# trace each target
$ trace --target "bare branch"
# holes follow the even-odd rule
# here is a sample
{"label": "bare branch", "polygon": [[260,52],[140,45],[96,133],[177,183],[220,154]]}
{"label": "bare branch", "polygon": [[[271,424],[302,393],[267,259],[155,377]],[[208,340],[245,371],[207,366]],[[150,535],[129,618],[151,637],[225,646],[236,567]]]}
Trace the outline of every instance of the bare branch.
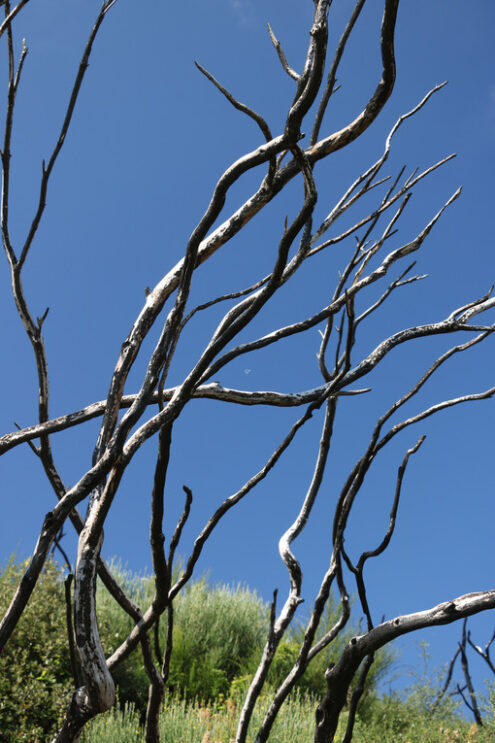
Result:
{"label": "bare branch", "polygon": [[458,647],[451,659],[448,668],[443,685],[435,699],[432,707],[437,707],[441,700],[445,695],[452,679],[453,671],[457,658],[460,653],[460,648]]}
{"label": "bare branch", "polygon": [[171,576],[175,552],[179,543],[183,528],[185,525],[189,516],[190,511],[193,499],[192,491],[184,484],[183,489],[186,495],[186,500],[183,512],[178,522],[170,543],[169,553],[167,562],[170,574]]}
{"label": "bare branch", "polygon": [[[395,194],[385,201],[375,210],[357,222],[338,236],[331,238],[316,246],[308,253],[308,258],[314,255],[330,246],[341,242],[365,225],[373,221],[391,206],[421,180],[428,176],[437,169],[454,158],[454,153],[444,158],[420,173],[412,180],[406,182]],[[348,202],[350,206],[359,195],[357,195]],[[339,216],[345,210],[343,209],[336,215]],[[347,208],[347,201],[344,206]],[[365,192],[363,187],[363,193]]]}
{"label": "bare branch", "polygon": [[79,688],[82,684],[82,680],[80,676],[79,667],[77,658],[76,647],[72,617],[72,609],[71,588],[73,577],[74,577],[71,570],[64,581],[64,591],[66,607],[66,619],[68,640],[70,663],[75,688]]}
{"label": "bare branch", "polygon": [[465,702],[471,710],[478,726],[482,726],[483,724],[480,712],[478,706],[469,668],[466,652],[466,626],[467,618],[463,621],[462,639],[459,645],[461,664],[466,683],[466,688],[468,689],[470,700],[470,704],[468,704],[461,690],[459,688],[459,692]]}
{"label": "bare branch", "polygon": [[290,77],[299,82],[301,76],[291,68],[287,60],[281,45],[274,33],[269,23],[267,25],[271,41],[276,50],[281,63],[283,68]]}
{"label": "bare branch", "polygon": [[491,646],[495,640],[495,630],[490,639],[486,644],[484,650],[479,646],[475,645],[471,639],[471,634],[469,631],[467,634],[467,641],[471,648],[485,661],[492,672],[495,676],[495,666],[492,661],[490,655],[490,650]]}
{"label": "bare branch", "polygon": [[[194,542],[193,549],[183,572],[171,588],[169,594],[169,601],[173,599],[190,578],[205,543],[222,517],[260,482],[265,478],[291,443],[299,429],[312,417],[313,412],[321,406],[325,399],[323,394],[319,400],[309,405],[303,416],[298,419],[282,442],[267,461],[264,467],[242,486],[239,490],[224,501],[210,518]],[[139,641],[140,634],[151,626],[155,619],[155,612],[151,606],[142,619],[131,632],[126,640],[112,655],[108,660],[110,670],[128,656],[136,646]]]}
{"label": "bare branch", "polygon": [[[12,11],[8,11],[4,20],[0,26],[0,37],[4,34],[5,29],[9,27],[12,21],[19,12],[30,0],[21,0],[18,4]],[[5,2],[6,8],[10,5]]]}
{"label": "bare branch", "polygon": [[364,657],[374,652],[398,637],[413,631],[428,627],[444,625],[489,609],[495,608],[495,589],[487,591],[467,594],[443,603],[426,610],[398,617],[383,623],[363,635],[353,638],[346,647],[339,661],[326,675],[327,691],[317,710],[317,723],[315,735],[315,743],[324,743],[332,738],[335,732],[340,712],[346,700],[343,690],[349,687],[343,680],[353,677]]}
{"label": "bare branch", "polygon": [[384,14],[382,19],[381,38],[382,76],[373,95],[359,115],[347,126],[335,133],[313,145],[310,149],[309,157],[319,159],[345,146],[353,141],[369,127],[385,104],[392,92],[394,86],[396,73],[394,46],[394,33],[399,0],[385,0]]}
{"label": "bare branch", "polygon": [[[13,11],[8,0],[0,1],[5,11],[0,33],[6,32],[6,101],[1,159],[3,171],[0,225],[16,306],[35,355],[38,389],[38,424],[0,436],[0,455],[23,442],[37,455],[58,502],[44,517],[38,540],[0,626],[0,650],[16,627],[51,550],[59,548],[69,566],[69,557],[59,542],[68,519],[79,535],[72,611],[69,579],[66,586],[68,642],[76,688],[55,743],[75,743],[88,720],[113,706],[116,694],[112,671],[139,645],[149,685],[145,738],[150,743],[159,739],[159,712],[172,660],[176,598],[193,576],[206,546],[223,518],[271,474],[307,422],[324,406],[325,413],[311,477],[279,542],[280,556],[287,570],[287,591],[280,610],[273,595],[267,639],[239,715],[236,743],[246,743],[248,728],[277,650],[303,600],[303,563],[294,543],[314,516],[317,499],[322,496],[329,459],[339,398],[371,391],[363,380],[394,350],[419,339],[460,332],[469,333],[469,341],[450,347],[370,425],[370,434],[339,491],[325,502],[331,504],[326,564],[301,637],[297,658],[274,694],[255,741],[266,743],[279,710],[310,663],[343,633],[351,615],[347,579],[354,576],[366,624],[325,671],[327,690],[316,712],[315,743],[333,742],[343,705],[350,702],[344,743],[350,743],[358,707],[376,652],[398,636],[423,627],[445,624],[495,607],[495,589],[467,595],[375,626],[375,607],[370,605],[364,573],[368,560],[384,554],[394,534],[406,467],[425,439],[423,435],[406,450],[397,472],[389,518],[375,544],[347,550],[347,524],[378,452],[407,428],[457,404],[495,397],[495,387],[440,401],[426,408],[419,398],[416,411],[400,421],[399,410],[416,396],[447,360],[489,338],[495,330],[484,314],[495,308],[492,291],[451,311],[444,319],[413,326],[356,343],[368,320],[399,287],[414,285],[425,276],[413,275],[414,260],[407,257],[420,250],[445,210],[460,196],[459,188],[411,239],[399,242],[397,226],[416,185],[455,156],[444,157],[422,171],[401,169],[392,177],[383,174],[395,134],[444,84],[433,87],[414,108],[396,120],[377,159],[341,191],[335,204],[325,204],[324,219],[315,226],[318,189],[315,165],[359,138],[372,124],[393,91],[396,76],[394,38],[399,0],[384,0],[380,42],[381,70],[374,92],[346,126],[319,139],[323,119],[336,85],[338,68],[366,1],[355,0],[332,60],[326,61],[331,0],[313,0],[313,14],[301,75],[292,68],[270,26],[269,34],[284,70],[297,84],[274,135],[263,117],[233,96],[210,72],[195,65],[235,108],[257,123],[265,141],[233,162],[213,184],[207,204],[184,247],[183,258],[146,293],[145,302],[122,345],[108,385],[106,398],[64,416],[50,418],[48,363],[44,341],[48,312],[31,313],[23,288],[22,273],[40,229],[51,175],[68,133],[97,33],[116,0],[103,0],[83,53],[53,150],[43,166],[34,216],[28,223],[26,241],[18,248],[11,239],[11,144],[14,139],[14,112],[27,52],[25,43],[16,62],[12,21],[29,0],[18,0]],[[192,490],[184,484],[185,504],[176,524],[168,522],[167,480],[174,424],[197,398],[245,406],[302,407],[264,463],[207,511],[179,576],[173,573],[175,555],[191,510]],[[157,441],[149,533],[156,593],[144,614],[118,585],[100,556],[109,514],[132,459],[155,434]],[[317,354],[321,383],[304,391],[234,389],[209,380],[243,355],[260,350],[314,328],[322,334]],[[261,270],[253,264],[255,284],[198,303],[199,267],[284,191],[289,204],[281,204],[280,235],[274,242],[266,231]],[[283,294],[282,287],[305,266],[314,268],[322,262],[307,260],[336,245],[337,276],[307,313],[255,333],[257,317]],[[51,436],[102,416],[91,464],[69,488],[64,484],[52,454]],[[96,597],[97,575],[133,621],[132,630],[108,659],[99,638]],[[468,666],[468,645],[493,669],[490,653],[495,634],[483,650],[472,642],[465,623],[459,651],[452,659],[443,693],[451,682],[455,660],[460,655],[466,683],[457,689],[481,724]],[[220,313],[204,342],[198,332],[192,354],[187,324],[201,312],[214,306]],[[230,206],[243,182],[257,175],[259,184],[235,211]],[[326,607],[333,608],[332,590],[340,604],[332,620],[323,619]],[[166,611],[166,645],[162,654],[159,621]],[[141,375],[134,394],[123,395],[135,375]],[[149,354],[137,364],[154,334],[157,338]],[[77,509],[86,498],[89,502],[84,519]],[[301,146],[305,131],[313,131],[307,148]],[[296,176],[301,190],[286,189]],[[309,281],[308,291],[319,289],[321,281]],[[378,284],[372,298],[364,301],[372,284]],[[335,226],[344,214],[352,225]],[[167,553],[164,533],[172,534]]]}
{"label": "bare branch", "polygon": [[338,68],[346,46],[347,42],[366,0],[357,0],[356,4],[343,33],[341,37],[327,78],[327,82],[316,114],[310,141],[311,145],[314,145],[318,138],[324,114],[327,108],[329,100],[335,89],[336,77]]}
{"label": "bare branch", "polygon": [[351,743],[352,740],[357,710],[359,702],[364,692],[366,680],[375,658],[375,654],[371,653],[365,659],[359,675],[358,681],[353,691],[349,705],[349,710],[345,734],[342,743]]}
{"label": "bare branch", "polygon": [[[283,393],[276,391],[247,391],[224,387],[217,382],[201,385],[191,393],[191,399],[208,399],[248,406],[266,405],[276,407],[298,407],[315,401],[324,391],[323,386],[305,391],[289,393]],[[40,435],[63,431],[103,415],[106,407],[106,400],[101,400],[73,413],[50,420],[45,423],[23,428],[18,431],[5,434],[0,437],[0,455],[16,446],[40,437]],[[356,390],[349,389],[337,391],[339,396],[346,396],[359,395],[370,391],[370,387]],[[126,395],[121,398],[120,409],[124,409],[130,407],[136,399],[136,395]],[[163,390],[162,397],[164,401],[170,401],[176,394],[178,387]],[[154,392],[150,399],[148,405],[158,404],[159,399],[159,392]]]}
{"label": "bare branch", "polygon": [[[223,86],[218,82],[214,76],[210,73],[195,60],[195,65],[205,77],[212,82],[215,86],[227,99],[234,107],[254,120],[258,125],[264,136],[266,141],[269,142],[273,139],[271,132],[264,118],[258,114],[245,104],[241,103]],[[275,164],[273,160],[273,166],[275,169]]]}
{"label": "bare branch", "polygon": [[291,544],[303,530],[306,525],[321,485],[330,446],[336,409],[336,404],[334,399],[327,400],[325,419],[320,441],[318,456],[311,483],[296,520],[282,536],[279,542],[279,549],[280,555],[288,571],[290,579],[290,590],[279,616],[273,624],[268,640],[264,648],[262,656],[247,693],[239,719],[237,734],[237,740],[244,740],[254,707],[265,681],[277,648],[298,607],[302,600],[301,595],[302,573],[300,565],[291,550]]}
{"label": "bare branch", "polygon": [[65,115],[57,141],[47,164],[43,163],[38,207],[27,236],[19,258],[19,270],[21,269],[25,261],[39,226],[46,204],[46,198],[49,179],[56,161],[65,141],[85,74],[88,67],[94,41],[105,16],[109,9],[115,4],[116,0],[109,2],[104,2],[101,8],[89,37],[80,62],[78,70]]}

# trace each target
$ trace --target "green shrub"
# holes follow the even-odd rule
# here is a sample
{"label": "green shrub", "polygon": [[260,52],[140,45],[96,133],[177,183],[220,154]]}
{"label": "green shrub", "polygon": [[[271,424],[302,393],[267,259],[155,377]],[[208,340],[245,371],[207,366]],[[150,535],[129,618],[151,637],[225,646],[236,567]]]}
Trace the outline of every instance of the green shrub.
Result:
{"label": "green shrub", "polygon": [[[177,719],[185,715],[193,727],[193,716],[178,711],[190,703],[196,708],[195,699],[220,716],[228,698],[229,710],[239,706],[258,663],[268,632],[268,606],[256,594],[245,587],[211,586],[204,577],[185,586],[174,602],[174,645],[168,682],[168,703]],[[23,740],[33,743],[47,739],[61,721],[69,699],[72,683],[67,645],[63,572],[53,561],[49,560],[20,622],[0,659],[0,743]],[[117,736],[119,743],[136,735],[136,721],[145,712],[148,692],[148,678],[142,666],[141,654],[138,649],[113,671],[121,707],[126,710],[124,717],[104,715],[108,731],[126,720],[127,737]],[[132,621],[115,602],[102,585],[98,583],[97,600],[99,632],[107,656],[118,647],[133,627]],[[331,646],[316,657],[299,683],[297,700],[309,699],[304,709],[313,710],[304,725],[312,725],[316,697],[320,697],[324,689],[324,671],[330,661],[335,660],[355,629],[351,626]],[[260,707],[269,700],[271,690],[283,680],[297,656],[304,632],[303,625],[297,625],[283,640],[277,651]],[[154,590],[152,577],[130,573],[114,562],[112,569],[117,579],[131,597],[144,611],[151,602]],[[0,576],[0,611],[5,611],[24,569],[11,560]],[[360,719],[365,720],[367,705],[380,707],[373,695],[379,675],[393,662],[390,653],[381,652],[370,675]],[[333,625],[338,615],[338,605],[330,603],[323,618],[318,639]],[[166,620],[165,614],[161,620],[159,639],[162,651],[165,646]]]}
{"label": "green shrub", "polygon": [[[347,643],[357,632],[356,626],[350,623],[333,641],[329,646],[321,651],[311,662],[308,668],[297,684],[297,688],[306,695],[320,697],[325,693],[326,687],[324,674],[330,663],[336,663]],[[305,632],[305,627],[304,623],[297,623],[280,643],[268,676],[269,683],[273,686],[278,686],[289,672],[298,656]],[[370,692],[377,687],[378,682],[390,668],[396,658],[391,648],[384,648],[376,653],[374,662],[368,674],[364,694],[360,702],[361,708],[366,706]],[[336,623],[340,614],[339,604],[331,596],[324,612],[316,635],[315,642],[319,641]]]}
{"label": "green shrub", "polygon": [[[267,636],[269,607],[256,593],[243,586],[231,587],[224,585],[213,586],[203,577],[186,585],[174,602],[174,633],[168,687],[189,699],[213,700],[220,694],[238,696],[241,689],[246,690],[251,677],[257,666]],[[134,703],[143,715],[146,707],[148,679],[142,667],[140,652],[136,650],[128,659],[115,669],[114,676],[122,703]],[[97,596],[100,632],[106,653],[113,652],[132,628],[132,622],[100,585]],[[356,626],[351,625],[326,649],[316,656],[296,687],[305,694],[321,696],[325,689],[324,672],[330,662],[335,661],[352,635],[356,633]],[[280,644],[268,677],[268,686],[275,687],[284,679],[297,657],[304,634],[304,626],[300,623],[290,630]],[[117,579],[144,611],[151,602],[154,588],[152,578],[130,573],[114,562],[112,569]],[[369,674],[362,703],[364,710],[370,692],[394,660],[393,652],[387,649],[379,652]],[[316,637],[320,639],[335,623],[339,615],[339,605],[330,599]],[[162,615],[159,635],[161,649],[165,648],[166,615]]]}
{"label": "green shrub", "polygon": [[[65,712],[72,686],[72,680],[67,642],[64,589],[61,570],[54,561],[49,559],[30,600],[20,620],[0,658],[0,740],[4,743],[14,743],[20,740],[32,743],[46,740],[50,733],[54,732]],[[11,559],[0,575],[0,613],[3,617],[25,568],[25,564],[17,564]]]}
{"label": "green shrub", "polygon": [[359,717],[356,724],[353,740],[357,743],[382,743],[382,741],[394,741],[394,743],[479,743],[491,741],[492,738],[482,736],[481,732],[456,713],[454,706],[447,703],[433,710],[427,710],[419,701],[418,696],[413,692],[405,696],[394,693],[375,699],[369,709],[365,719]]}
{"label": "green shrub", "polygon": [[[267,629],[267,608],[255,593],[240,585],[236,589],[223,585],[211,586],[204,577],[187,585],[174,601],[174,646],[167,685],[189,698],[196,697],[206,700],[214,699],[220,693],[226,695],[234,678],[252,671],[263,646]],[[132,622],[100,585],[97,596],[100,634],[105,652],[109,653],[116,649],[132,627]],[[146,706],[148,679],[143,669],[139,649],[114,670],[114,678],[119,688],[119,697],[122,703],[133,703],[143,712]],[[114,563],[113,570],[117,577],[144,611],[151,602],[153,583],[150,577],[133,576]],[[167,619],[164,614],[161,619],[159,636],[161,649],[165,647]]]}
{"label": "green shrub", "polygon": [[174,648],[171,665],[169,684],[188,695],[210,700],[220,693],[227,694],[231,683],[236,676],[243,675],[253,670],[264,643],[267,630],[267,608],[257,594],[240,585],[234,589],[223,585],[211,587],[204,578],[189,585],[174,606]]}
{"label": "green shrub", "polygon": [[[422,690],[413,690],[404,696],[393,694],[374,699],[371,713],[366,721],[358,716],[353,737],[353,743],[494,743],[493,706],[482,729],[459,717],[449,701],[434,710],[426,711],[419,699]],[[163,740],[175,743],[231,743],[234,738],[239,710],[239,699],[221,698],[208,705],[174,695],[167,695],[160,717],[160,730]],[[281,710],[270,735],[270,743],[306,742],[313,739],[316,700],[297,691],[290,696]],[[82,743],[137,743],[143,740],[143,732],[139,725],[139,716],[129,707],[122,711],[114,710],[91,721],[83,734]],[[262,695],[259,706],[254,711],[247,742],[252,743],[270,701],[269,695]],[[337,740],[342,740],[346,724],[346,712],[339,723]]]}

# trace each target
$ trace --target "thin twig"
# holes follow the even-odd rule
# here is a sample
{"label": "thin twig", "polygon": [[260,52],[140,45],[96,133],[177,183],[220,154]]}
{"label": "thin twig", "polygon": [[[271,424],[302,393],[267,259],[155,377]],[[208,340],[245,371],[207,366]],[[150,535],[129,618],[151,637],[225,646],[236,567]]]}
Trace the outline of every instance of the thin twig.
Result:
{"label": "thin twig", "polygon": [[300,75],[290,67],[282,47],[280,43],[276,37],[269,23],[267,25],[271,41],[273,45],[277,52],[278,56],[283,68],[288,75],[297,82],[299,81]]}

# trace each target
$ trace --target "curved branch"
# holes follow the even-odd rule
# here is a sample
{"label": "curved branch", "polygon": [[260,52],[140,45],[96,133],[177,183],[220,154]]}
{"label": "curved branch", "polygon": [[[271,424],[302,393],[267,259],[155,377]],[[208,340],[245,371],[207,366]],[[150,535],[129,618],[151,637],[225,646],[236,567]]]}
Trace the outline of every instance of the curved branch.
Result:
{"label": "curved branch", "polygon": [[428,627],[444,625],[495,607],[495,590],[470,593],[440,604],[429,609],[397,617],[381,624],[365,634],[351,639],[335,666],[326,673],[327,690],[318,708],[316,718],[315,743],[327,743],[334,738],[340,713],[346,701],[349,685],[364,657],[369,655],[398,637],[413,631]]}
{"label": "curved branch", "polygon": [[267,25],[271,41],[274,47],[277,52],[278,56],[283,68],[288,75],[297,82],[299,81],[300,75],[290,67],[282,47],[280,43],[276,37],[269,23]]}
{"label": "curved branch", "polygon": [[[218,183],[210,206],[190,239],[196,244],[197,263],[201,263],[236,233],[277,194],[300,171],[301,161],[296,158],[278,172],[270,182],[265,179],[256,193],[233,215],[206,239],[205,226],[212,224],[223,205],[226,190],[244,170],[266,161],[271,156],[288,148],[284,135],[238,161],[222,177]],[[382,78],[373,96],[360,116],[346,128],[308,149],[304,153],[310,166],[359,136],[374,120],[392,92],[395,76],[395,63],[393,47],[393,38],[398,4],[399,0],[386,0],[382,26],[381,46],[382,50]],[[149,294],[145,305],[123,345],[108,397],[109,405],[98,450],[100,451],[115,423],[125,380],[145,336],[170,295],[177,287],[185,264],[183,258],[157,285]],[[320,22],[315,29],[315,48],[320,54],[320,47],[317,43],[323,21],[319,16],[326,7],[326,3],[319,3],[314,17]],[[304,90],[302,111],[314,95],[312,83]],[[299,117],[300,107],[293,107],[291,132],[295,125],[295,116]],[[316,75],[323,71],[317,66]],[[309,75],[311,81],[317,77]]]}
{"label": "curved branch", "polygon": [[282,536],[279,542],[279,549],[280,555],[288,571],[290,580],[290,589],[287,598],[278,618],[272,622],[269,637],[266,643],[259,663],[245,698],[239,719],[236,741],[244,741],[254,708],[265,682],[277,648],[294,616],[296,609],[303,600],[300,595],[302,582],[302,573],[299,562],[294,556],[291,550],[291,544],[303,530],[306,525],[320,488],[328,456],[333,429],[336,409],[336,399],[328,399],[326,407],[325,418],[321,436],[317,460],[314,470],[313,477],[298,515],[293,523]]}
{"label": "curved branch", "polygon": [[[324,391],[324,385],[306,391],[286,393],[268,390],[250,391],[225,387],[216,382],[198,386],[191,394],[191,399],[207,399],[248,406],[264,405],[274,407],[298,407],[315,401]],[[106,407],[106,399],[91,404],[80,410],[48,421],[42,424],[38,424],[5,434],[0,437],[0,455],[19,445],[33,440],[45,434],[63,431],[103,415]],[[165,389],[162,393],[156,392],[150,397],[148,405],[157,404],[160,397],[165,401],[170,401],[179,387]],[[370,388],[351,390],[341,390],[336,393],[340,396],[352,396],[369,392]],[[130,407],[136,399],[136,394],[122,396],[120,410]]]}
{"label": "curved branch", "polygon": [[396,77],[396,70],[394,46],[394,36],[399,0],[385,0],[384,14],[382,20],[381,37],[382,75],[374,93],[362,111],[352,122],[342,129],[317,143],[311,147],[308,156],[317,160],[345,146],[353,141],[365,131],[376,118],[392,93]]}
{"label": "curved branch", "polygon": [[318,138],[320,128],[329,100],[335,89],[336,77],[337,71],[349,37],[364,5],[367,0],[357,0],[356,4],[349,20],[339,42],[329,73],[327,79],[325,89],[316,114],[310,141],[311,145],[315,144]]}

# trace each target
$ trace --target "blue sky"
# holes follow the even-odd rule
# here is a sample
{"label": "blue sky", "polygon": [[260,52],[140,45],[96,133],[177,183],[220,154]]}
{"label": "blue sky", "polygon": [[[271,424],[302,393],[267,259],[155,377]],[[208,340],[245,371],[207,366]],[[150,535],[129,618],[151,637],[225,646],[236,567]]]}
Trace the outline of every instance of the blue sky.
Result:
{"label": "blue sky", "polygon": [[[187,239],[207,204],[215,181],[231,162],[260,143],[256,126],[233,109],[194,67],[195,58],[237,96],[263,114],[278,134],[293,93],[293,82],[282,72],[265,27],[270,22],[294,68],[304,60],[312,7],[310,0],[197,0],[187,3],[117,1],[99,35],[68,138],[50,184],[47,210],[24,275],[27,298],[35,316],[51,307],[44,329],[51,377],[51,414],[55,417],[105,397],[120,345],[144,302],[146,286],[153,286],[182,255]],[[399,227],[402,242],[413,237],[462,183],[463,196],[446,212],[425,245],[416,270],[430,278],[396,294],[362,331],[355,354],[365,354],[382,338],[403,327],[444,318],[455,308],[485,293],[495,280],[493,233],[495,113],[495,83],[492,41],[495,13],[492,0],[403,0],[397,17],[397,86],[385,110],[362,139],[316,168],[320,189],[317,213],[322,218],[338,195],[381,154],[385,137],[398,116],[412,108],[437,82],[450,81],[397,135],[386,173],[425,167],[453,151],[459,156],[418,187]],[[376,619],[421,609],[472,590],[493,588],[493,401],[459,407],[411,429],[378,458],[350,525],[349,549],[372,549],[386,526],[396,469],[406,449],[424,432],[428,439],[407,471],[396,532],[389,550],[368,568],[370,598]],[[33,0],[15,23],[18,51],[25,35],[29,50],[18,100],[13,147],[12,233],[15,244],[23,239],[36,202],[41,164],[53,145],[86,36],[99,7],[93,0]],[[182,483],[191,487],[196,499],[180,551],[184,556],[213,508],[261,466],[296,418],[297,411],[229,406],[196,400],[176,424],[167,510],[173,523],[182,506]],[[277,540],[293,519],[312,472],[322,419],[316,415],[271,477],[222,523],[198,565],[216,581],[245,582],[268,599],[276,586],[284,595],[288,577],[277,553]],[[324,492],[306,532],[294,547],[305,574],[303,593],[309,603],[328,560],[329,518],[340,484],[368,438],[373,421],[449,344],[449,338],[422,340],[390,357],[370,379],[371,395],[345,400],[337,420],[337,439],[326,474]],[[263,275],[276,247],[285,215],[297,209],[297,186],[290,186],[287,194],[202,268],[193,286],[192,304],[243,287]],[[53,495],[27,445],[2,457],[0,557],[29,555],[44,515],[53,505]],[[37,398],[33,354],[15,312],[5,260],[0,266],[1,343],[4,353],[0,376],[4,396],[0,421],[2,433],[35,422]],[[134,459],[106,527],[104,556],[119,555],[132,571],[151,563],[147,537],[155,444],[151,440]],[[306,390],[320,383],[316,361],[317,330],[294,341],[237,360],[218,377],[222,384],[248,389]],[[324,132],[336,131],[359,112],[376,83],[379,70],[378,31],[383,2],[369,0],[338,75],[342,85],[324,123]],[[332,289],[341,254],[334,254],[304,271],[242,336],[248,339],[319,309]],[[443,398],[481,391],[493,385],[494,340],[448,365],[408,409],[412,412]],[[73,484],[90,465],[98,421],[53,437],[54,453],[66,484]],[[177,352],[169,383],[180,382],[221,315],[213,309],[192,324]],[[415,664],[419,638],[429,640],[434,663],[443,664],[455,648],[458,627],[404,639],[403,665]],[[335,45],[353,2],[334,0],[331,45]],[[144,347],[125,391],[137,390],[156,331]],[[250,175],[232,191],[227,210],[249,194],[255,182]],[[471,622],[480,639],[492,632],[492,615]],[[65,545],[74,557],[75,542],[68,533]]]}

